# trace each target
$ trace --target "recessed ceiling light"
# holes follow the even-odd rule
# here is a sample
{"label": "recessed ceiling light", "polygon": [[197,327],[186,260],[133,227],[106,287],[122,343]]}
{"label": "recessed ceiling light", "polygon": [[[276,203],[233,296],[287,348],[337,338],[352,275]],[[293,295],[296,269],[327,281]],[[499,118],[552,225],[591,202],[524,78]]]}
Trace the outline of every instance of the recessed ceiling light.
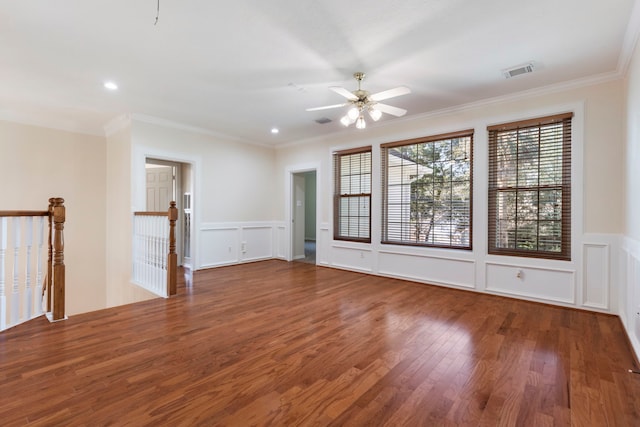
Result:
{"label": "recessed ceiling light", "polygon": [[114,91],[118,89],[118,87],[116,83],[112,81],[108,81],[104,83],[104,87],[109,90]]}
{"label": "recessed ceiling light", "polygon": [[273,134],[277,134],[279,133],[279,129],[274,127],[274,128],[271,129],[271,133]]}

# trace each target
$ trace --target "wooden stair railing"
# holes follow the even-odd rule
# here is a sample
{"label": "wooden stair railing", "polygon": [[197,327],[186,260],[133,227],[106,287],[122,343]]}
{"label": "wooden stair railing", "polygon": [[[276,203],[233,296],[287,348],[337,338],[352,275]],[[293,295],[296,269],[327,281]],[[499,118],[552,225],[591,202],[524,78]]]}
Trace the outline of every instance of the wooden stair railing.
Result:
{"label": "wooden stair railing", "polygon": [[[0,331],[43,314],[42,298],[46,301],[46,316],[51,322],[65,319],[65,292],[64,231],[65,213],[64,198],[50,198],[47,211],[30,211],[26,210],[0,211]],[[43,278],[43,268],[42,264],[44,236],[44,217],[48,218],[49,231],[47,240],[48,252],[46,271]],[[6,282],[6,266],[12,267],[12,285],[9,298],[7,301]],[[9,241],[13,250],[13,259],[7,259],[5,255]],[[32,264],[32,249],[36,245],[36,261],[35,272]],[[35,293],[32,285],[32,273],[36,273],[35,286]],[[41,218],[34,225],[34,218]]]}
{"label": "wooden stair railing", "polygon": [[49,217],[53,219],[54,231],[53,245],[49,241],[49,247],[53,246],[53,273],[50,282],[52,286],[47,286],[47,301],[53,300],[52,309],[47,311],[51,313],[49,318],[52,322],[65,319],[65,278],[64,249],[64,225],[66,218],[66,209],[64,205],[64,199],[60,198],[49,199],[50,205],[50,213]]}
{"label": "wooden stair railing", "polygon": [[[154,212],[148,211],[134,212],[134,252],[133,256],[134,270],[133,276],[134,282],[148,290],[162,296],[171,296],[177,294],[177,260],[175,230],[176,222],[178,218],[178,212],[175,201],[171,201],[167,212]],[[167,218],[169,227],[160,229],[152,224],[144,224],[143,217],[159,218]],[[157,272],[166,270],[166,282],[162,284],[157,282],[159,276]],[[157,253],[159,248],[166,248],[165,254]]]}

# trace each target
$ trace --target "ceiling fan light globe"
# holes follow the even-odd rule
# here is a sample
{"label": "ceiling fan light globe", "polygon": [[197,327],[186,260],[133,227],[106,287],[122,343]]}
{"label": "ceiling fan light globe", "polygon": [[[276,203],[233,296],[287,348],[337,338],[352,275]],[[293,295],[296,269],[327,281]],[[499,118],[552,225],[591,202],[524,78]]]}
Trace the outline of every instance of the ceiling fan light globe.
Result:
{"label": "ceiling fan light globe", "polygon": [[351,120],[352,122],[356,120],[357,119],[359,115],[359,111],[357,107],[352,107],[352,108],[348,110],[347,115]]}
{"label": "ceiling fan light globe", "polygon": [[347,127],[353,122],[349,117],[345,115],[340,120],[341,124]]}
{"label": "ceiling fan light globe", "polygon": [[361,115],[357,118],[356,123],[356,128],[359,129],[365,129],[366,127],[366,123],[363,116]]}
{"label": "ceiling fan light globe", "polygon": [[368,111],[370,116],[372,120],[377,121],[381,118],[382,114],[382,112],[374,108],[370,108]]}

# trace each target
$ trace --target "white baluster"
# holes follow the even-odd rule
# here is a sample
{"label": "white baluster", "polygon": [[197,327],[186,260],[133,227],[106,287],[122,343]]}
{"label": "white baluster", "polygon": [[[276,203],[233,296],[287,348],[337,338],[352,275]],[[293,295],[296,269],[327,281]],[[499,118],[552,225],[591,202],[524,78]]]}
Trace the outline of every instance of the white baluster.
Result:
{"label": "white baluster", "polygon": [[138,242],[137,219],[134,214],[132,218],[133,234],[133,249],[132,247],[133,255],[133,261],[132,274],[134,282],[137,282],[137,269],[138,257],[137,259],[138,253]]}
{"label": "white baluster", "polygon": [[37,302],[35,310],[37,315],[43,314],[43,299],[42,295],[43,275],[43,255],[44,233],[45,217],[41,216],[39,219],[38,230],[38,239],[37,262],[36,289],[35,293],[35,297]]}
{"label": "white baluster", "polygon": [[140,283],[139,272],[139,259],[140,253],[139,230],[139,224],[138,217],[134,215],[133,218],[134,242],[133,252],[134,258],[133,275],[135,283]]}
{"label": "white baluster", "polygon": [[166,216],[162,216],[164,217],[159,217],[159,222],[161,241],[161,249],[159,254],[159,258],[161,265],[161,273],[159,283],[159,288],[161,291],[161,295],[168,296],[167,291],[166,281],[167,265],[168,243],[167,233],[168,225],[168,220]]}
{"label": "white baluster", "polygon": [[160,241],[158,233],[158,218],[154,216],[152,218],[154,242],[153,256],[154,270],[154,276],[152,285],[157,294],[158,290],[158,283],[160,279],[159,275],[159,271],[158,254],[160,250]]}
{"label": "white baluster", "polygon": [[26,257],[25,268],[25,309],[23,318],[27,320],[31,318],[33,314],[33,290],[31,286],[31,255],[33,240],[33,217],[30,216],[25,218],[26,227],[25,232]]}
{"label": "white baluster", "polygon": [[167,263],[166,259],[168,251],[168,231],[167,218],[164,216],[134,216],[133,225],[134,243],[133,247],[134,255],[133,277],[136,282],[143,287],[157,294],[166,296],[166,277]]}
{"label": "white baluster", "polygon": [[159,294],[163,295],[162,277],[163,275],[162,267],[162,263],[163,239],[163,235],[162,231],[163,225],[162,217],[156,217],[156,234],[158,243],[157,248],[156,256],[157,264],[157,278],[155,284],[157,290]]}
{"label": "white baluster", "polygon": [[150,266],[150,258],[149,253],[150,255],[152,245],[151,236],[149,230],[149,226],[148,219],[149,218],[145,217],[144,224],[145,248],[145,273],[144,283],[147,287],[149,285],[151,273]]}
{"label": "white baluster", "polygon": [[10,325],[15,325],[19,323],[20,315],[19,279],[19,258],[21,217],[15,217],[12,219],[13,231],[13,244],[14,252],[13,275],[13,285],[11,298]]}
{"label": "white baluster", "polygon": [[5,255],[7,244],[7,217],[0,217],[0,331],[7,328],[7,303],[5,287]]}

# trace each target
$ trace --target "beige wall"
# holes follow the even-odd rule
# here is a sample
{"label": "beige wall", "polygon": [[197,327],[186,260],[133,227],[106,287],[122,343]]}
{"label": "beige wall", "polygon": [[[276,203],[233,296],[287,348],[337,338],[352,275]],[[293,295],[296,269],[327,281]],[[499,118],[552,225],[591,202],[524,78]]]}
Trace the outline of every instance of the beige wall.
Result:
{"label": "beige wall", "polygon": [[[324,198],[321,222],[331,222],[331,175],[330,146],[343,148],[382,143],[464,129],[476,128],[474,176],[483,176],[487,166],[482,162],[486,141],[486,126],[505,119],[516,120],[535,116],[540,112],[547,113],[557,107],[557,113],[567,111],[567,106],[584,105],[584,168],[584,231],[592,233],[621,233],[623,229],[623,154],[624,86],[621,80],[553,93],[538,95],[534,93],[516,100],[497,102],[431,117],[409,120],[396,119],[396,124],[389,121],[387,127],[376,129],[372,126],[362,133],[354,129],[349,132],[279,149],[277,153],[278,187],[278,218],[284,219],[284,173],[289,166],[320,160],[322,169],[319,193]],[[374,164],[380,160],[374,155]]]}
{"label": "beige wall", "polygon": [[107,208],[107,231],[106,236],[107,258],[107,271],[106,275],[107,285],[107,307],[136,302],[156,297],[156,296],[131,283],[132,260],[132,220],[131,197],[131,160],[130,123],[107,137],[107,186],[106,190]]}
{"label": "beige wall", "polygon": [[2,176],[2,190],[0,200],[0,210],[46,210],[49,197],[59,196],[65,198],[66,214],[65,234],[66,294],[67,314],[72,315],[105,307],[105,237],[106,143],[104,138],[38,127],[0,121],[0,172]]}

